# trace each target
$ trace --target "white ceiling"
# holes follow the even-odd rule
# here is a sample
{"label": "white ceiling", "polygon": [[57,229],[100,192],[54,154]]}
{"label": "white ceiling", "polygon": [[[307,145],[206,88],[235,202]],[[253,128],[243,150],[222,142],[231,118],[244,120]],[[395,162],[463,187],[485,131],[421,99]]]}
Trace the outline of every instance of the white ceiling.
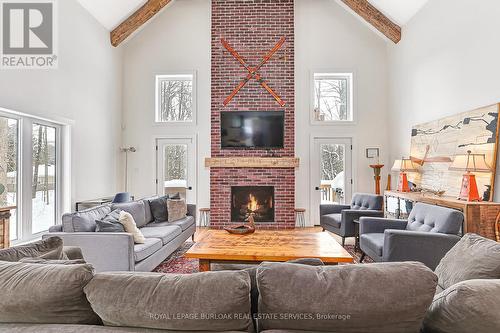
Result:
{"label": "white ceiling", "polygon": [[[88,10],[104,27],[111,31],[146,2],[146,0],[78,0],[82,6]],[[396,23],[400,25],[404,25],[430,0],[368,0],[377,8]]]}
{"label": "white ceiling", "polygon": [[430,0],[368,0],[370,3],[382,12],[393,21],[399,25],[404,26],[425,4]]}

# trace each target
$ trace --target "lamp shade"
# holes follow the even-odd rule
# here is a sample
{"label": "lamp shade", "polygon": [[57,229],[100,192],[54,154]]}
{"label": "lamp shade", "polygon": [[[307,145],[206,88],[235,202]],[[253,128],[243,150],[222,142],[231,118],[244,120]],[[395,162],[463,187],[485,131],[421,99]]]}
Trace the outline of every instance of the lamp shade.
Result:
{"label": "lamp shade", "polygon": [[410,158],[404,158],[403,159],[395,161],[393,167],[392,166],[392,171],[403,172],[417,172],[419,171],[417,167]]}
{"label": "lamp shade", "polygon": [[449,168],[449,170],[459,171],[476,172],[490,172],[492,171],[491,167],[487,164],[485,154],[474,154],[470,151],[468,151],[467,154],[460,154],[456,155],[452,163]]}

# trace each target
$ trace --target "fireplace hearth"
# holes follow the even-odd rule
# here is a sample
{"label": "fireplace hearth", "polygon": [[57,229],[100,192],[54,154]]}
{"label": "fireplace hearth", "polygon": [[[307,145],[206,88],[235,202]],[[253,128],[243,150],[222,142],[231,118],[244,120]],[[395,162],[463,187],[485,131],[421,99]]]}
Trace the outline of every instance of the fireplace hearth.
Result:
{"label": "fireplace hearth", "polygon": [[274,206],[274,186],[233,186],[231,189],[231,222],[245,222],[251,214],[253,215],[255,222],[274,222],[275,213]]}

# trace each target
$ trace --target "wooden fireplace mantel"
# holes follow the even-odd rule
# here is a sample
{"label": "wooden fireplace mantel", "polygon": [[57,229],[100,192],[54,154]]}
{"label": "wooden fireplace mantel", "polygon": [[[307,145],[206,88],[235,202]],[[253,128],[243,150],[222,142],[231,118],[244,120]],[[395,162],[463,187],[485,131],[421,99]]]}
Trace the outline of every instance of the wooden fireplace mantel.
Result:
{"label": "wooden fireplace mantel", "polygon": [[205,158],[205,166],[211,168],[298,168],[300,163],[300,159],[293,157],[221,157],[217,158]]}

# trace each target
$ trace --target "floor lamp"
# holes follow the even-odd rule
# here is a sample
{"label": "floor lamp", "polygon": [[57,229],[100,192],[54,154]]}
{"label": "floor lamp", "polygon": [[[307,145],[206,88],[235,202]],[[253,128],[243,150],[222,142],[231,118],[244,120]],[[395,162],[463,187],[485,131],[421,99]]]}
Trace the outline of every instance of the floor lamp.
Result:
{"label": "floor lamp", "polygon": [[128,153],[134,153],[137,151],[135,147],[123,147],[125,148],[121,148],[120,150],[125,153],[125,192],[128,192]]}

